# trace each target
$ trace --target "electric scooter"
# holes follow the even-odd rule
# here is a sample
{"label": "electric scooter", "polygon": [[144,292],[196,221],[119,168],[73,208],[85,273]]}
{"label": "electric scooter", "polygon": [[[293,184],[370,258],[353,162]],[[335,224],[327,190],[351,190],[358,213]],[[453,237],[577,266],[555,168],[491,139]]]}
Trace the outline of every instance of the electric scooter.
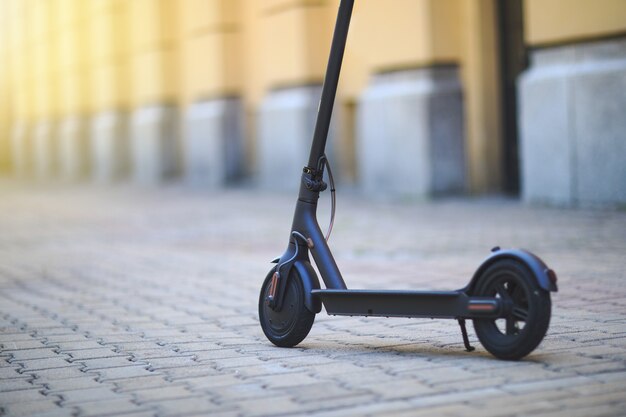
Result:
{"label": "electric scooter", "polygon": [[[458,321],[466,351],[473,351],[467,335],[466,320],[471,319],[478,339],[488,352],[501,359],[516,360],[526,356],[538,346],[547,332],[551,314],[551,292],[557,291],[557,276],[539,257],[525,250],[492,248],[492,252],[476,271],[466,287],[453,291],[420,291],[352,290],[347,288],[327,242],[333,225],[335,208],[335,188],[329,162],[324,152],[337,88],[354,0],[341,0],[339,7],[308,163],[303,170],[288,246],[284,254],[273,261],[274,265],[263,282],[259,300],[259,317],[263,332],[270,341],[279,347],[293,347],[305,339],[323,305],[329,315],[367,316],[454,319]],[[319,196],[327,187],[323,177],[326,168],[331,188],[331,222],[325,237],[317,222],[316,213]],[[322,290],[308,253],[312,255],[326,288]]]}

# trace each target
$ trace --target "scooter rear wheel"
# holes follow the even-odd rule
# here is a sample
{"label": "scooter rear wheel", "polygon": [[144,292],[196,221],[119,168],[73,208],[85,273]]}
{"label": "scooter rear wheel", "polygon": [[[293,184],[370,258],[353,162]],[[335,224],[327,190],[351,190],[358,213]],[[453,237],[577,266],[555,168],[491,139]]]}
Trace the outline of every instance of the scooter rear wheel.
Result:
{"label": "scooter rear wheel", "polygon": [[542,340],[546,333],[549,325],[551,313],[551,304],[550,293],[539,286],[535,277],[525,266],[511,259],[503,259],[497,261],[486,269],[479,277],[475,288],[474,295],[501,298],[508,307],[510,313],[506,318],[492,319],[474,319],[474,328],[478,338],[487,351],[500,359],[517,360],[522,358],[534,350]]}
{"label": "scooter rear wheel", "polygon": [[259,299],[259,316],[261,327],[268,340],[280,347],[292,347],[298,344],[306,338],[313,324],[315,318],[315,314],[309,311],[305,305],[305,295],[301,280],[296,270],[292,268],[285,290],[284,299],[282,307],[280,311],[276,311],[269,306],[267,299],[270,289],[272,277],[275,269],[271,269],[262,286]]}

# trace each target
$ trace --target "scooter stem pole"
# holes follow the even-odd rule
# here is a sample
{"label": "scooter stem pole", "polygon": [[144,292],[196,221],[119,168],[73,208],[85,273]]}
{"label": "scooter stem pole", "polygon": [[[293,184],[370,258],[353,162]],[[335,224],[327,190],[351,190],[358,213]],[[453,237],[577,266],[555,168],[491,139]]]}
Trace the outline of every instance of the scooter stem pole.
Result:
{"label": "scooter stem pole", "polygon": [[331,117],[337,89],[342,62],[347,38],[354,0],[341,0],[337,17],[331,48],[328,64],[324,81],[313,138],[308,165],[311,168],[316,169],[320,158],[324,155]]}

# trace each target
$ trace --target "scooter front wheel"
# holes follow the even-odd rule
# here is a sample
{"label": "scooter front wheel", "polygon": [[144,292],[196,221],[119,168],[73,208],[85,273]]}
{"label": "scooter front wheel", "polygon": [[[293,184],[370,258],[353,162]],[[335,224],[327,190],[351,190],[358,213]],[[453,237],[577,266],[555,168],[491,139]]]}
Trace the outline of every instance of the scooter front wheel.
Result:
{"label": "scooter front wheel", "polygon": [[550,293],[539,286],[536,279],[524,265],[511,259],[503,259],[497,261],[486,269],[479,277],[473,295],[501,298],[508,312],[507,317],[496,319],[474,319],[474,328],[478,338],[487,351],[500,359],[517,360],[527,355],[537,347],[545,335],[549,325],[551,313],[551,304]]}
{"label": "scooter front wheel", "polygon": [[271,269],[262,286],[259,299],[259,318],[262,330],[270,342],[280,347],[292,347],[298,344],[306,338],[313,324],[315,318],[315,314],[309,311],[305,305],[305,295],[303,286],[300,278],[296,270],[292,269],[289,277],[281,279],[288,279],[286,286],[282,308],[278,311],[273,309],[267,301],[270,290],[272,278],[275,269]]}

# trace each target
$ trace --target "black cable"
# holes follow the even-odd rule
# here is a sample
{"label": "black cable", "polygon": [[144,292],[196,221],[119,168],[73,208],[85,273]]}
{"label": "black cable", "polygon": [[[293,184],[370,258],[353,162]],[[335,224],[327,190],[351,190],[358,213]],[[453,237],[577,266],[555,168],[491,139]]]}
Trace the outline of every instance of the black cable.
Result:
{"label": "black cable", "polygon": [[336,207],[336,192],[334,180],[331,168],[329,163],[327,159],[325,159],[325,163],[328,170],[329,180],[330,184],[331,200],[331,215],[329,224],[327,232],[325,237],[326,241],[328,241],[332,232],[334,224],[335,215]]}

